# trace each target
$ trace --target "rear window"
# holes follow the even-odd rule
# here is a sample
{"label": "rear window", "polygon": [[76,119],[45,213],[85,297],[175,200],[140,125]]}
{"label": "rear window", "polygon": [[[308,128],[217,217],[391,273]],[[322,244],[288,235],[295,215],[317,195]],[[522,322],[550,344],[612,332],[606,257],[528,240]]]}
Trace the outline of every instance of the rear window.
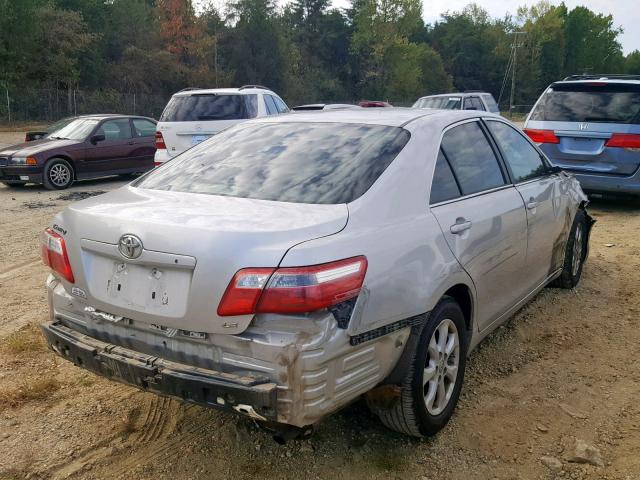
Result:
{"label": "rear window", "polygon": [[597,82],[569,84],[554,84],[543,95],[531,116],[531,120],[548,121],[583,122],[602,122],[640,124],[640,85],[633,85]]}
{"label": "rear window", "polygon": [[257,95],[211,94],[192,94],[190,95],[177,95],[172,97],[163,112],[160,121],[167,122],[196,121],[225,120],[248,119],[257,116]]}
{"label": "rear window", "polygon": [[364,194],[391,163],[411,137],[408,131],[398,127],[333,123],[260,123],[238,125],[223,132],[184,153],[166,165],[140,179],[135,186],[142,188],[207,194],[299,203],[324,204],[349,203]]}
{"label": "rear window", "polygon": [[429,97],[422,99],[419,108],[447,109],[451,109],[453,110],[461,108],[461,97],[438,96],[440,97]]}

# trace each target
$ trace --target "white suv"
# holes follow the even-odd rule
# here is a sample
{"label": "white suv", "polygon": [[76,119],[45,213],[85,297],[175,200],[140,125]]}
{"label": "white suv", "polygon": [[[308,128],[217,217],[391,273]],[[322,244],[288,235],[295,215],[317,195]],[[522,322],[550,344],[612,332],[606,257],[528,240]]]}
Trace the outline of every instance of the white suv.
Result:
{"label": "white suv", "polygon": [[180,91],[173,95],[164,110],[157,125],[155,141],[156,145],[155,164],[159,165],[226,128],[252,118],[288,113],[289,109],[283,100],[268,88],[257,85],[248,85],[238,88],[208,89],[187,88]]}

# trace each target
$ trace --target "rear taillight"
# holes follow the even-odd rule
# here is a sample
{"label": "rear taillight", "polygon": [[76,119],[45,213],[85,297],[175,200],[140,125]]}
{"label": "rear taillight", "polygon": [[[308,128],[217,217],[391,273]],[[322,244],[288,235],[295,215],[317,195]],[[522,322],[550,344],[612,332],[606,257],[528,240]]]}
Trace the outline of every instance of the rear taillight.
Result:
{"label": "rear taillight", "polygon": [[156,149],[166,149],[166,145],[161,131],[156,131],[155,136],[155,143]]}
{"label": "rear taillight", "polygon": [[64,238],[48,227],[41,233],[41,254],[43,263],[59,274],[69,282],[74,283],[74,277],[68,257]]}
{"label": "rear taillight", "polygon": [[154,162],[154,167],[157,167],[163,164],[165,162]]}
{"label": "rear taillight", "polygon": [[306,313],[330,307],[350,299],[358,295],[362,286],[367,268],[367,261],[364,255],[329,263],[304,267],[289,267],[276,269],[268,268],[249,268],[240,270],[233,278],[221,300],[218,310],[220,316],[240,315],[260,313]]}
{"label": "rear taillight", "polygon": [[530,137],[533,142],[538,143],[544,143],[559,144],[559,139],[555,134],[553,130],[526,129],[523,131]]}
{"label": "rear taillight", "polygon": [[640,148],[640,134],[624,134],[614,133],[611,138],[606,141],[605,146],[609,147],[630,148]]}

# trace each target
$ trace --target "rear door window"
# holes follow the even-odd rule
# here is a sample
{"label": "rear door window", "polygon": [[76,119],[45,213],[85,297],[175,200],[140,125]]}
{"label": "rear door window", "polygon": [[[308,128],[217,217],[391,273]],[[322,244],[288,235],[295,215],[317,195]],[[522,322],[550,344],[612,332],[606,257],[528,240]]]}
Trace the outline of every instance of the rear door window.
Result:
{"label": "rear door window", "polygon": [[482,99],[483,99],[488,108],[488,111],[495,113],[499,113],[499,108],[494,98],[491,94],[484,94],[486,95],[482,95]]}
{"label": "rear door window", "polygon": [[101,133],[105,135],[105,140],[123,140],[132,138],[132,133],[129,119],[120,119],[116,120],[110,120],[103,122],[99,128],[97,133]]}
{"label": "rear door window", "polygon": [[156,124],[148,120],[144,119],[136,119],[138,118],[132,120],[136,136],[141,137],[154,136],[156,129]]}
{"label": "rear door window", "polygon": [[459,183],[463,196],[499,187],[506,183],[497,158],[478,122],[474,121],[454,127],[444,133],[441,147],[453,170],[455,176]]}
{"label": "rear door window", "polygon": [[272,96],[273,99],[275,103],[277,109],[279,113],[287,113],[290,111],[289,110],[286,104],[279,98],[275,96]]}
{"label": "rear door window", "polygon": [[267,110],[268,115],[275,115],[279,113],[273,98],[271,95],[264,95],[264,98]]}
{"label": "rear door window", "polygon": [[552,85],[542,96],[531,115],[531,120],[544,121],[585,122],[601,122],[635,124],[640,124],[640,85],[602,82],[593,81],[582,83],[561,83]]}
{"label": "rear door window", "polygon": [[230,128],[185,152],[161,168],[142,178],[135,186],[144,188],[301,203],[324,204],[348,203],[363,195],[388,167],[409,140],[411,134],[402,128],[376,125],[329,123],[286,123],[241,124]]}
{"label": "rear door window", "polygon": [[502,153],[507,164],[510,169],[515,183],[521,182],[544,175],[546,172],[546,167],[538,151],[518,132],[510,126],[502,122],[496,121],[486,121],[489,129]]}
{"label": "rear door window", "polygon": [[460,196],[461,193],[451,168],[446,158],[441,150],[440,150],[437,158],[432,185],[430,197],[430,203],[433,204],[454,199]]}
{"label": "rear door window", "polygon": [[254,118],[257,114],[257,105],[254,95],[218,94],[195,93],[188,95],[177,95],[172,97],[162,114],[160,121],[167,122],[198,121],[225,120],[232,120]]}

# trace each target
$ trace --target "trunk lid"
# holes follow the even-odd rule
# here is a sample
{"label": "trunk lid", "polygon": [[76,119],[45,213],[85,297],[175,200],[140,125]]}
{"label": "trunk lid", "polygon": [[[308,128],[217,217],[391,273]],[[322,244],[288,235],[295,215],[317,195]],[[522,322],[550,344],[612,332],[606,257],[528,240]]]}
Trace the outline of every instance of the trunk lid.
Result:
{"label": "trunk lid", "polygon": [[[124,187],[118,190],[71,205],[55,218],[56,232],[64,231],[70,260],[78,287],[85,291],[88,305],[100,311],[158,327],[196,332],[237,334],[247,328],[253,316],[218,317],[217,310],[220,300],[232,277],[239,269],[249,267],[277,267],[287,250],[298,243],[339,232],[347,224],[348,212],[346,205],[312,205]],[[142,254],[136,259],[126,259],[118,249],[119,239],[126,234],[135,235],[143,244]]]}

